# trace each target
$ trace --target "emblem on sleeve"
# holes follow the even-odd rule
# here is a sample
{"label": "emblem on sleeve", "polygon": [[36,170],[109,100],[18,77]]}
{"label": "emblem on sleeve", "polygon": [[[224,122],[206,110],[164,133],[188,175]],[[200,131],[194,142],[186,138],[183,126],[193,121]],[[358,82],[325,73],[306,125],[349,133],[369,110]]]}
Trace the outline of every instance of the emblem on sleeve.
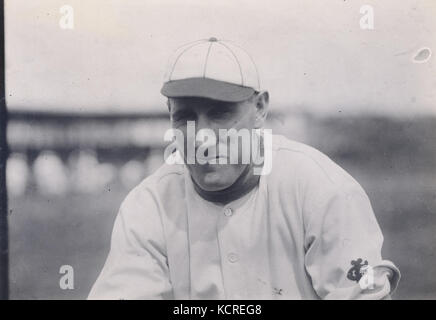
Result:
{"label": "emblem on sleeve", "polygon": [[368,269],[368,261],[366,260],[362,263],[363,259],[359,258],[356,260],[352,260],[351,263],[352,267],[349,270],[347,274],[347,278],[350,280],[354,281],[359,282],[360,280],[365,274]]}

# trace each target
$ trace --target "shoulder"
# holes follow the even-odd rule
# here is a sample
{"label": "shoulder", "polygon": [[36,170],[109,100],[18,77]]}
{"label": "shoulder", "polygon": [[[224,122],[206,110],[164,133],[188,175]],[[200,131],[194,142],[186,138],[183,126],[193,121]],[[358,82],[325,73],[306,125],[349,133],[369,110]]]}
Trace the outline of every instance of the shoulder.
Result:
{"label": "shoulder", "polygon": [[273,135],[272,141],[273,157],[273,172],[280,175],[284,172],[291,173],[292,178],[304,184],[314,181],[319,185],[320,184],[324,187],[335,189],[347,185],[358,185],[357,181],[346,171],[325,154],[317,149],[306,144],[292,140],[280,135]]}
{"label": "shoulder", "polygon": [[164,203],[176,203],[175,199],[170,199],[170,197],[177,197],[168,186],[172,185],[174,187],[179,188],[184,185],[183,170],[179,165],[174,165],[164,164],[152,174],[146,178],[129,192],[122,202],[120,206],[115,225],[113,234],[117,237],[121,232],[124,234],[133,235],[133,239],[144,245],[151,239],[163,247],[165,242],[162,215]]}
{"label": "shoulder", "polygon": [[345,170],[326,155],[317,149],[305,144],[288,139],[282,136],[277,136],[273,135],[273,151],[272,170],[270,175],[267,179],[269,185],[287,198],[297,200],[304,212],[322,211],[335,199],[342,199],[346,201],[354,199],[369,201],[367,194],[359,183]]}
{"label": "shoulder", "polygon": [[[297,199],[302,213],[303,222],[306,229],[310,226],[320,228],[323,223],[329,225],[354,217],[356,221],[368,221],[372,226],[375,221],[369,198],[360,184],[347,172],[322,152],[310,146],[281,137],[276,137],[272,153],[276,154],[274,160],[281,174],[274,179],[281,186],[280,192],[289,195],[290,192],[294,192],[296,196],[287,198]],[[325,222],[328,214],[330,223]],[[290,174],[283,174],[286,170]]]}
{"label": "shoulder", "polygon": [[167,200],[172,200],[169,198],[179,197],[179,193],[184,191],[184,166],[180,164],[170,164],[164,163],[153,173],[143,180],[127,194],[121,205],[121,208],[145,208],[149,209],[160,204],[158,203]]}

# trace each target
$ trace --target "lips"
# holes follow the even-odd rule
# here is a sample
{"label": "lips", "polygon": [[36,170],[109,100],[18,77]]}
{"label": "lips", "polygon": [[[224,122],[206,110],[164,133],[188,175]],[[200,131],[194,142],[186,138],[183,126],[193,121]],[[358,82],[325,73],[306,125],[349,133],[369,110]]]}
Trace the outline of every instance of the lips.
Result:
{"label": "lips", "polygon": [[212,162],[212,164],[218,164],[220,158],[221,159],[227,159],[227,157],[225,156],[211,156],[205,157],[197,156],[197,161],[205,162],[209,163]]}

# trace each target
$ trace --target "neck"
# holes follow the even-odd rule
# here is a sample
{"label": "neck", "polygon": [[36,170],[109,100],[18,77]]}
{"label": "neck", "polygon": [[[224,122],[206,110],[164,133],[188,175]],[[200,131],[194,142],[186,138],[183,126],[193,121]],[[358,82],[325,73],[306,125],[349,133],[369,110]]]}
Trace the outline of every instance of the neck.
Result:
{"label": "neck", "polygon": [[253,175],[253,165],[247,165],[243,172],[233,184],[229,187],[225,189],[216,191],[205,191],[191,178],[195,189],[198,194],[204,199],[208,201],[224,204],[229,203],[242,197],[248,193],[252,190],[258,185],[260,177],[259,175]]}

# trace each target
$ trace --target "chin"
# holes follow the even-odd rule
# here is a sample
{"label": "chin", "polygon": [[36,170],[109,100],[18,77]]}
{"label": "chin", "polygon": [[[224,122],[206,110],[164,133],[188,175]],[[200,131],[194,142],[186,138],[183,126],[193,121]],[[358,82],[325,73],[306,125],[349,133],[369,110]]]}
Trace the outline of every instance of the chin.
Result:
{"label": "chin", "polygon": [[230,165],[219,165],[215,165],[195,166],[190,167],[191,174],[193,178],[197,184],[200,188],[206,191],[218,191],[223,190],[231,186],[238,178],[242,172],[243,168],[238,166]]}
{"label": "chin", "polygon": [[201,181],[197,182],[202,189],[206,191],[216,191],[223,190],[229,187],[234,183],[234,179],[226,179],[226,177],[218,172],[209,172],[204,175],[201,179]]}

